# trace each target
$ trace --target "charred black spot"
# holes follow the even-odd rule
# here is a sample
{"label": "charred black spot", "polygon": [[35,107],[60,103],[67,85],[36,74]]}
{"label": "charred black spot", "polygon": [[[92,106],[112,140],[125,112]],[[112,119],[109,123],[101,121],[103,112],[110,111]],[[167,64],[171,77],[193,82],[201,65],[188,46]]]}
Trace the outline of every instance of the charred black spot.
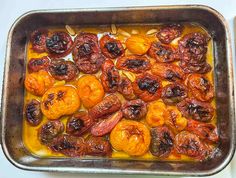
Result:
{"label": "charred black spot", "polygon": [[147,62],[145,60],[135,59],[128,59],[124,62],[123,66],[125,66],[130,69],[134,68],[138,68],[144,66],[146,66]]}
{"label": "charred black spot", "polygon": [[185,94],[184,88],[183,90],[180,86],[175,86],[173,87],[168,87],[166,91],[165,96],[168,98],[180,96],[184,96]]}
{"label": "charred black spot", "polygon": [[150,78],[144,78],[139,80],[138,81],[138,85],[141,90],[145,90],[152,94],[156,94],[155,93],[158,89],[160,86],[158,82],[157,81]]}
{"label": "charred black spot", "polygon": [[93,44],[87,43],[82,44],[84,45],[79,46],[78,51],[79,56],[86,56],[92,53],[93,52],[91,46]]}
{"label": "charred black spot", "polygon": [[190,115],[198,114],[200,118],[202,118],[206,116],[208,116],[209,112],[202,107],[202,106],[191,103],[188,105],[188,110]]}
{"label": "charred black spot", "polygon": [[63,51],[67,49],[67,42],[59,35],[61,34],[54,34],[52,37],[47,39],[46,42],[46,47],[54,51],[55,49],[57,53],[60,52],[65,52]]}
{"label": "charred black spot", "polygon": [[169,57],[172,53],[172,51],[160,45],[160,46],[157,47],[159,48],[156,52],[156,54],[159,56],[164,56]]}
{"label": "charred black spot", "polygon": [[131,109],[132,114],[136,116],[140,114],[141,110],[142,109],[140,105],[131,105],[130,107],[130,111]]}
{"label": "charred black spot", "polygon": [[44,103],[45,109],[47,109],[48,111],[49,107],[48,105],[52,105],[54,103],[52,102],[54,98],[54,93],[50,93],[50,95],[49,93],[47,99]]}
{"label": "charred black spot", "polygon": [[26,115],[27,121],[33,125],[37,125],[41,122],[42,116],[42,114],[40,108],[40,103],[38,101],[34,100],[31,101],[31,102],[26,105]]}
{"label": "charred black spot", "polygon": [[83,120],[78,118],[76,118],[72,119],[69,123],[69,128],[71,128],[76,131],[78,131],[82,129],[85,125]]}
{"label": "charred black spot", "polygon": [[209,91],[210,87],[210,83],[209,82],[206,78],[202,77],[200,79],[200,84],[205,92]]}
{"label": "charred black spot", "polygon": [[61,100],[63,97],[65,93],[65,92],[60,90],[57,94],[57,100]]}
{"label": "charred black spot", "polygon": [[68,71],[68,65],[62,63],[60,64],[59,64],[52,66],[53,70],[54,71],[56,75],[63,76],[61,75],[66,75]]}
{"label": "charred black spot", "polygon": [[121,55],[121,51],[116,42],[109,42],[105,44],[105,48],[109,51],[107,52],[114,54],[116,56],[117,56]]}
{"label": "charred black spot", "polygon": [[112,68],[109,70],[108,70],[107,74],[109,86],[109,88],[112,88],[118,86],[118,77],[115,75],[113,75],[113,72],[115,72],[114,69],[115,71],[114,67]]}
{"label": "charred black spot", "polygon": [[167,70],[166,75],[166,77],[165,77],[167,80],[174,81],[177,79],[181,79],[181,76],[177,73],[171,70]]}

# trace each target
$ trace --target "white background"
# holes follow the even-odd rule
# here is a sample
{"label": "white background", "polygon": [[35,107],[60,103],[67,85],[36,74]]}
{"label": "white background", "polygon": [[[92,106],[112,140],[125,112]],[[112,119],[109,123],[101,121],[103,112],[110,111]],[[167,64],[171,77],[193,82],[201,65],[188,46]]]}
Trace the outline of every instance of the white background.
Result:
{"label": "white background", "polygon": [[[17,0],[0,0],[0,84],[2,81],[3,69],[4,63],[7,34],[10,27],[16,19],[18,17],[24,13],[31,10],[42,9],[49,9],[72,8],[85,8],[108,7],[117,7],[140,6],[149,6],[164,5],[187,4],[201,4],[210,6],[219,11],[225,17],[228,22],[230,27],[231,37],[233,45],[233,56],[235,56],[234,44],[233,23],[234,16],[236,16],[236,0],[83,0]],[[150,178],[155,176],[129,176],[107,175],[95,175],[79,174],[57,173],[50,173],[36,172],[24,171],[17,168],[12,165],[5,157],[0,147],[0,178],[63,178],[81,178],[96,177],[100,178],[107,177],[113,178],[124,177],[128,177],[130,178],[135,177],[139,178],[148,177]],[[218,178],[222,177],[227,178],[236,178],[236,158],[235,156],[231,163],[223,171],[216,175],[210,177]],[[234,58],[234,67],[235,65],[235,57]],[[0,92],[2,87],[0,86]]]}

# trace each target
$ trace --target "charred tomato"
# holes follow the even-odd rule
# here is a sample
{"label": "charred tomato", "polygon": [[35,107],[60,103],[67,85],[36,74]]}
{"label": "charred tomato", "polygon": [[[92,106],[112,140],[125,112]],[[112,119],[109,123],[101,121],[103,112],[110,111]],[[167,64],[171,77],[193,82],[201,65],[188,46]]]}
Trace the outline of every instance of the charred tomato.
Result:
{"label": "charred tomato", "polygon": [[40,107],[40,102],[38,100],[34,99],[33,99],[28,103],[26,104],[25,108],[25,112],[26,120],[30,125],[35,126],[39,125],[41,123],[42,119],[42,113]]}
{"label": "charred tomato", "polygon": [[47,70],[50,62],[49,58],[46,56],[45,56],[41,58],[34,58],[30,59],[30,61],[28,63],[27,68],[28,66],[28,70],[31,74],[33,72],[37,72],[43,69],[46,70]]}
{"label": "charred tomato", "polygon": [[37,30],[33,31],[30,37],[30,41],[32,44],[32,49],[37,52],[40,53],[42,53],[46,51],[46,40],[48,35],[48,31],[43,29],[39,29],[41,30]]}
{"label": "charred tomato", "polygon": [[160,98],[162,89],[162,85],[160,80],[158,76],[152,75],[148,73],[144,73],[144,74],[138,76],[134,82],[133,83],[133,88],[136,95],[141,99],[146,102],[151,101],[153,101]]}
{"label": "charred tomato", "polygon": [[121,77],[118,88],[118,92],[119,92],[128,100],[136,99],[134,98],[137,96],[135,96],[131,81],[126,77]]}

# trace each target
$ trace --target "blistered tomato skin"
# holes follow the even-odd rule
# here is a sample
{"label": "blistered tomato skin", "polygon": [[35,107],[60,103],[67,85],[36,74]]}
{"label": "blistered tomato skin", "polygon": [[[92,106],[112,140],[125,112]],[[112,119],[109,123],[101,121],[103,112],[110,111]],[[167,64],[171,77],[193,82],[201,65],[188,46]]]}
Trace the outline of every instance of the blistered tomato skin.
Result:
{"label": "blistered tomato skin", "polygon": [[123,95],[125,99],[130,100],[135,99],[136,97],[134,93],[133,87],[131,81],[126,77],[121,77],[118,88],[118,92],[119,92]]}
{"label": "blistered tomato skin", "polygon": [[46,56],[45,56],[41,58],[34,58],[30,59],[30,61],[28,63],[27,68],[28,66],[28,70],[31,74],[33,72],[37,72],[43,69],[46,70],[47,70],[50,62],[49,58]]}
{"label": "blistered tomato skin", "polygon": [[55,138],[62,134],[64,130],[64,126],[62,122],[58,120],[54,120],[56,121],[49,121],[40,127],[38,134],[39,136],[39,140],[40,140],[42,144],[46,145],[50,145],[54,138]]}
{"label": "blistered tomato skin", "polygon": [[79,97],[80,97],[83,104],[86,108],[90,108],[94,106],[100,102],[101,102],[104,96],[105,95],[104,90],[102,85],[96,77],[91,75],[83,75],[78,81],[77,85]]}
{"label": "blistered tomato skin", "polygon": [[136,99],[136,100],[127,101],[126,104],[125,102],[121,109],[123,114],[124,118],[134,120],[139,120],[145,116],[147,112],[147,106],[145,102],[140,99]]}
{"label": "blistered tomato skin", "polygon": [[56,137],[50,145],[51,150],[57,152],[64,154],[65,156],[72,157],[80,157],[85,155],[86,153],[87,155],[87,147],[85,142],[83,138],[81,137],[77,137],[69,135],[64,134],[57,137]]}
{"label": "blistered tomato skin", "polygon": [[151,128],[150,133],[151,131],[151,138],[150,151],[154,156],[161,157],[168,157],[173,148],[174,144],[174,136],[172,132],[165,126],[160,126],[162,127],[157,127]]}
{"label": "blistered tomato skin", "polygon": [[197,99],[201,101],[209,101],[213,99],[214,95],[214,90],[213,86],[210,82],[209,79],[202,74],[190,74],[187,78],[187,85],[189,88],[193,96]]}
{"label": "blistered tomato skin", "polygon": [[102,136],[111,132],[111,131],[122,118],[123,115],[121,111],[116,112],[115,114],[111,115],[106,119],[101,120],[94,125],[91,129],[91,134],[95,136]]}
{"label": "blistered tomato skin", "polygon": [[113,148],[119,151],[123,151],[131,156],[140,156],[144,154],[148,151],[150,143],[150,139],[151,139],[149,130],[145,125],[141,123],[136,121],[126,120],[121,120],[112,131],[110,135],[110,142]]}
{"label": "blistered tomato skin", "polygon": [[177,108],[180,110],[184,117],[189,118],[191,118],[198,121],[206,122],[211,121],[214,115],[214,109],[211,105],[210,103],[198,101],[198,100],[186,98],[186,99],[177,104]]}
{"label": "blistered tomato skin", "polygon": [[78,110],[80,106],[80,100],[77,91],[74,87],[70,86],[59,86],[51,88],[43,95],[41,105],[41,109],[44,115],[49,119],[59,119],[61,116],[68,115],[72,114]]}
{"label": "blistered tomato skin", "polygon": [[136,73],[140,73],[145,72],[145,71],[150,69],[151,66],[150,63],[149,59],[145,57],[141,56],[132,55],[130,56],[126,56],[119,58],[118,59],[116,65],[117,68],[121,70],[125,70],[130,71]]}
{"label": "blistered tomato skin", "polygon": [[169,84],[165,86],[162,90],[162,94],[161,97],[163,101],[166,105],[174,105],[186,98],[188,96],[188,92],[187,87],[180,83],[176,83],[172,84]]}
{"label": "blistered tomato skin", "polygon": [[124,53],[124,49],[120,41],[113,38],[108,35],[104,35],[100,40],[101,41],[99,41],[102,52],[107,58],[109,58],[113,59],[123,55]]}
{"label": "blistered tomato skin", "polygon": [[74,80],[77,76],[79,72],[77,69],[76,65],[72,62],[70,61],[66,61],[63,59],[52,60],[49,66],[49,71],[52,76],[57,80],[61,80],[70,81]]}
{"label": "blistered tomato skin", "polygon": [[200,140],[198,136],[194,134],[187,131],[183,131],[176,135],[174,143],[175,145],[175,149],[177,153],[186,155],[197,159],[202,160],[206,158],[210,153],[210,148]]}
{"label": "blistered tomato skin", "polygon": [[179,24],[169,24],[164,26],[163,26],[157,34],[157,37],[162,43],[167,44],[171,43],[174,39],[180,36],[181,36],[183,30],[183,26]]}
{"label": "blistered tomato skin", "polygon": [[67,121],[66,128],[66,132],[69,134],[76,136],[80,136],[88,131],[94,123],[93,121],[86,112],[84,112],[82,111],[72,115]]}
{"label": "blistered tomato skin", "polygon": [[48,35],[48,31],[46,30],[40,29],[42,30],[37,30],[33,31],[30,38],[30,42],[32,43],[32,49],[37,52],[40,53],[42,53],[46,51],[46,40]]}
{"label": "blistered tomato skin", "polygon": [[101,53],[98,43],[98,39],[96,34],[90,33],[80,33],[75,39],[75,47],[72,52],[73,58],[79,70],[87,74],[93,74],[99,71],[103,62],[104,62],[105,58]]}
{"label": "blistered tomato skin", "polygon": [[219,141],[219,137],[217,132],[217,128],[212,124],[208,123],[204,123],[196,121],[189,119],[188,122],[186,129],[188,131],[197,135],[203,140],[213,143],[215,143]]}
{"label": "blistered tomato skin", "polygon": [[112,60],[108,59],[103,63],[102,68],[101,81],[105,91],[108,92],[112,93],[117,91],[119,86],[120,78],[120,76],[118,70],[116,70],[114,64]]}
{"label": "blistered tomato skin", "polygon": [[170,81],[170,82],[181,81],[185,79],[185,74],[180,67],[174,64],[158,63],[157,63],[152,66],[151,71],[154,75],[160,76],[162,79]]}
{"label": "blistered tomato skin", "polygon": [[25,84],[25,88],[31,93],[34,95],[38,96],[42,96],[46,91],[47,90],[52,87],[55,82],[55,81],[52,76],[48,74],[49,73],[43,70],[38,71],[40,72],[36,72],[29,74],[26,76],[24,84]]}
{"label": "blistered tomato skin", "polygon": [[102,137],[96,137],[90,136],[86,141],[87,149],[87,153],[88,155],[97,156],[109,156],[107,157],[111,156],[112,150],[110,143]]}
{"label": "blistered tomato skin", "polygon": [[97,104],[89,110],[89,114],[92,119],[96,121],[98,119],[104,117],[117,111],[121,108],[121,102],[119,98],[116,95],[112,94],[107,96],[102,100],[102,101]]}
{"label": "blistered tomato skin", "polygon": [[145,36],[139,35],[133,35],[127,39],[125,43],[128,50],[132,53],[138,55],[144,55],[149,49],[151,44],[149,39]]}
{"label": "blistered tomato skin", "polygon": [[146,102],[153,101],[160,98],[161,97],[162,85],[160,80],[159,77],[156,76],[148,73],[144,73],[144,74],[138,76],[135,81],[132,85],[134,90],[134,93],[141,99]]}
{"label": "blistered tomato skin", "polygon": [[151,102],[148,106],[148,111],[146,117],[146,122],[147,122],[149,126],[154,127],[158,126],[162,126],[164,123],[167,110],[165,104],[163,102],[159,101],[153,101],[155,102]]}
{"label": "blistered tomato skin", "polygon": [[164,45],[160,43],[156,42],[153,42],[148,52],[148,55],[153,58],[158,62],[169,63],[167,62],[172,62],[179,59],[179,56],[176,49],[173,47],[169,45]]}
{"label": "blistered tomato skin", "polygon": [[59,58],[63,57],[67,55],[71,52],[73,44],[73,42],[69,34],[68,34],[64,32],[54,32],[53,34],[49,35],[49,36],[46,41],[46,48],[50,56],[50,57],[55,58]]}
{"label": "blistered tomato skin", "polygon": [[28,103],[26,104],[25,109],[25,114],[26,120],[30,125],[35,126],[39,125],[41,123],[42,119],[42,113],[40,109],[40,102],[38,100],[34,99],[33,99]]}

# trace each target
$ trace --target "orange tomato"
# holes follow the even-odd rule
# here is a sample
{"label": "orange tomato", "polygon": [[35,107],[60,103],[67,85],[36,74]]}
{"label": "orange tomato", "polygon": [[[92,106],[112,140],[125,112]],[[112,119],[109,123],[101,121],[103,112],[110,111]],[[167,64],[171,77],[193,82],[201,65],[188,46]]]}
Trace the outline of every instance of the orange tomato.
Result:
{"label": "orange tomato", "polygon": [[155,101],[151,103],[148,106],[148,111],[146,117],[146,121],[151,127],[162,126],[164,123],[165,118],[165,114],[167,111],[166,106],[163,102],[159,101]]}
{"label": "orange tomato", "polygon": [[148,151],[150,143],[150,132],[146,126],[140,122],[128,120],[121,120],[115,127],[112,131],[110,135],[110,142],[114,149],[118,150],[119,151],[123,151],[132,156],[140,156],[144,154]]}
{"label": "orange tomato", "polygon": [[86,108],[90,108],[94,106],[98,103],[101,102],[104,96],[104,90],[102,85],[96,77],[91,75],[85,75],[79,79],[77,84],[79,96],[81,99],[83,104]]}
{"label": "orange tomato", "polygon": [[151,44],[150,40],[146,37],[141,35],[134,35],[130,37],[126,40],[126,46],[128,50],[134,54],[141,55],[145,54],[149,49],[151,45]]}
{"label": "orange tomato", "polygon": [[38,96],[42,96],[45,92],[47,90],[52,87],[55,82],[55,81],[52,76],[48,74],[49,73],[43,70],[39,70],[41,71],[36,72],[26,75],[25,82],[25,86],[28,91],[34,95]]}
{"label": "orange tomato", "polygon": [[44,115],[49,119],[57,119],[61,117],[61,116],[68,115],[72,114],[78,110],[80,106],[80,100],[77,91],[74,87],[70,86],[59,86],[51,88],[50,89],[46,91],[42,98],[41,105],[41,109]]}

